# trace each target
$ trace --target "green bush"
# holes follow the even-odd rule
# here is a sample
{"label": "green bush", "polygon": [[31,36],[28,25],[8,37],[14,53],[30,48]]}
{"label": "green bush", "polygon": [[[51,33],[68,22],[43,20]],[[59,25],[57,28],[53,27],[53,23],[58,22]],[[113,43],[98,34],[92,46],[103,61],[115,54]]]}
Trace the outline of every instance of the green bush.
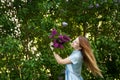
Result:
{"label": "green bush", "polygon": [[[77,36],[81,35],[85,36],[90,40],[93,51],[97,61],[98,65],[102,71],[104,78],[104,79],[98,78],[100,77],[94,77],[86,68],[84,64],[83,66],[82,75],[85,80],[119,80],[120,76],[120,68],[119,70],[120,62],[120,57],[119,59],[120,51],[119,53],[120,45],[120,10],[120,3],[113,0],[105,1],[97,0],[99,1],[93,0],[95,1],[87,0],[83,1],[79,0],[53,0],[55,1],[45,0],[42,1],[38,0],[14,0],[8,1],[2,0],[4,1],[0,1],[0,7],[1,12],[0,19],[0,80],[57,80],[59,76],[64,76],[61,72],[65,69],[65,65],[59,65],[55,60],[49,46],[50,41],[49,37],[50,29],[54,28],[71,36],[71,41]],[[60,55],[64,58],[71,54],[72,49],[67,46],[64,50],[59,50]],[[64,21],[67,22],[69,26],[64,27],[60,24]]]}

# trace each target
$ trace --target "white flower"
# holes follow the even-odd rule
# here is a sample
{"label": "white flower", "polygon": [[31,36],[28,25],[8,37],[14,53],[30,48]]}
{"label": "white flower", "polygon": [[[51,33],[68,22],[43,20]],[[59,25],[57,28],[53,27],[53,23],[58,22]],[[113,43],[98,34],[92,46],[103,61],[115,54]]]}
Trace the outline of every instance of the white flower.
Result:
{"label": "white flower", "polygon": [[96,4],[96,7],[99,7],[99,4]]}
{"label": "white flower", "polygon": [[64,27],[68,25],[68,23],[66,22],[62,22],[62,26]]}
{"label": "white flower", "polygon": [[88,7],[89,9],[90,7],[90,9],[94,7],[91,3]]}
{"label": "white flower", "polygon": [[67,3],[69,0],[66,0]]}

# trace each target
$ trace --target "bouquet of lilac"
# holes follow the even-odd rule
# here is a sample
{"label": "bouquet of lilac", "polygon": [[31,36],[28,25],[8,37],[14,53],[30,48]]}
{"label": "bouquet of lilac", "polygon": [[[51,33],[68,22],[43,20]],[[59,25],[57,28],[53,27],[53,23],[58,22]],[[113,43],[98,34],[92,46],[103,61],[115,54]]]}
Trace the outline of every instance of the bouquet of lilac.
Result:
{"label": "bouquet of lilac", "polygon": [[52,46],[55,48],[58,48],[63,49],[64,47],[64,45],[65,43],[70,41],[70,40],[69,36],[65,35],[59,34],[56,29],[53,29],[52,28],[51,33],[49,37],[51,40],[52,38],[52,44],[53,42]]}

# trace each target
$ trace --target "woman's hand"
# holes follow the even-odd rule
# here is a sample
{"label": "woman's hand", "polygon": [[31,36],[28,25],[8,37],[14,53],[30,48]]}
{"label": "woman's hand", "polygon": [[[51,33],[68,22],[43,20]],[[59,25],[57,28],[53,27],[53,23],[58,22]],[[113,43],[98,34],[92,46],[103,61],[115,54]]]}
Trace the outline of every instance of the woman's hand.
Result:
{"label": "woman's hand", "polygon": [[50,45],[50,48],[53,52],[54,56],[56,53],[52,50],[54,50],[54,47],[52,47],[53,43],[54,42],[50,42],[49,47]]}
{"label": "woman's hand", "polygon": [[62,59],[59,55],[54,52],[53,53],[55,58],[58,64],[71,64],[72,63],[68,57],[64,59]]}
{"label": "woman's hand", "polygon": [[53,51],[55,49],[51,46],[53,45],[53,41],[52,43],[51,41],[49,45],[51,50]]}

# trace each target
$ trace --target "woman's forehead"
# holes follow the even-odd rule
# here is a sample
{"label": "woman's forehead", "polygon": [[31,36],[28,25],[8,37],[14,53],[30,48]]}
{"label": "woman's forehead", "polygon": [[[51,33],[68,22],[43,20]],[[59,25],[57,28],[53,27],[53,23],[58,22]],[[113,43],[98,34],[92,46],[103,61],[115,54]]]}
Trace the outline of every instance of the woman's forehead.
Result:
{"label": "woman's forehead", "polygon": [[78,36],[75,40],[78,41],[79,41],[79,40]]}

